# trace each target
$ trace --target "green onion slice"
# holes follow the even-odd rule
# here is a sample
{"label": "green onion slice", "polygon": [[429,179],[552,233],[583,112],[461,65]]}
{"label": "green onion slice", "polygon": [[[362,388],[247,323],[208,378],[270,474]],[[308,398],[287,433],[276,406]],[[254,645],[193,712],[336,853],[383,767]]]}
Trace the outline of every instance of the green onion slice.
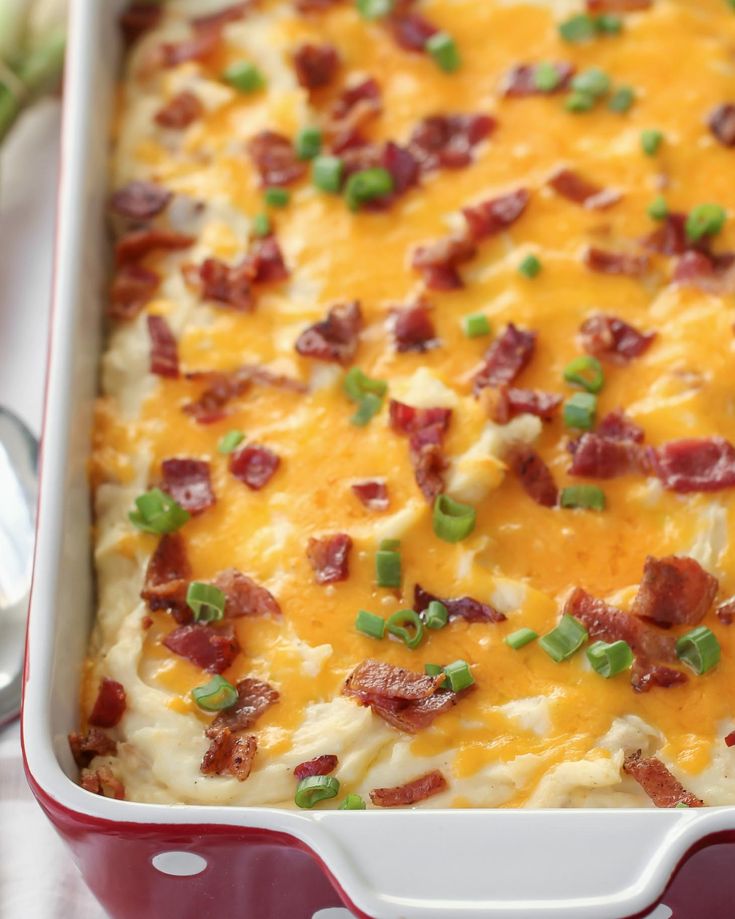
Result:
{"label": "green onion slice", "polygon": [[668,214],[668,205],[663,195],[658,195],[647,208],[647,212],[650,217],[655,220],[662,220],[666,218]]}
{"label": "green onion slice", "polygon": [[469,338],[481,337],[490,334],[491,329],[490,324],[487,318],[484,314],[473,314],[463,317],[462,322],[462,327],[465,335]]}
{"label": "green onion slice", "polygon": [[321,190],[327,192],[336,194],[340,191],[344,169],[344,163],[339,157],[328,155],[318,155],[313,159],[312,172],[312,180],[314,185]]}
{"label": "green onion slice", "polygon": [[376,639],[383,639],[385,631],[385,621],[382,617],[365,610],[359,610],[355,624],[356,630],[369,637]]}
{"label": "green onion slice", "polygon": [[362,810],[366,809],[366,803],[360,795],[355,793],[351,793],[346,796],[339,808],[341,810]]}
{"label": "green onion slice", "polygon": [[553,630],[540,638],[539,644],[553,660],[559,663],[569,658],[579,650],[588,637],[587,631],[580,622],[568,614],[564,614],[559,623]]}
{"label": "green onion slice", "polygon": [[607,679],[611,678],[630,668],[634,659],[633,651],[628,643],[622,640],[609,643],[602,641],[596,641],[587,649],[586,654],[591,665],[596,672]]}
{"label": "green onion slice", "polygon": [[227,454],[231,453],[241,444],[245,437],[244,433],[239,430],[233,429],[224,434],[220,440],[217,447],[218,452],[222,454]]}
{"label": "green onion slice", "polygon": [[440,665],[432,663],[426,663],[424,666],[424,671],[426,675],[433,676],[438,676],[444,673],[444,668]]}
{"label": "green onion slice", "polygon": [[533,81],[535,88],[542,92],[551,92],[558,87],[561,79],[558,69],[553,63],[547,62],[541,62],[534,67],[533,74]]}
{"label": "green onion slice", "polygon": [[562,489],[560,495],[560,506],[563,508],[581,508],[599,511],[603,511],[606,506],[606,499],[605,494],[598,486],[588,485],[578,485],[574,486],[568,486]]}
{"label": "green onion slice", "polygon": [[394,5],[394,0],[357,0],[356,6],[359,14],[365,19],[372,20],[383,18],[389,14],[392,10]]}
{"label": "green onion slice", "polygon": [[472,506],[460,503],[442,493],[436,498],[433,510],[433,529],[436,536],[445,541],[452,543],[459,542],[471,534],[475,527],[476,521],[476,511]]}
{"label": "green onion slice", "polygon": [[176,531],[189,520],[190,514],[172,498],[160,489],[154,488],[139,496],[135,501],[136,510],[129,512],[130,522],[139,529],[149,533],[160,535]]}
{"label": "green onion slice", "polygon": [[226,596],[224,592],[211,583],[192,581],[187,588],[186,602],[193,612],[195,621],[208,622],[222,620],[226,602]]}
{"label": "green onion slice", "polygon": [[520,649],[538,638],[538,633],[531,629],[524,627],[513,632],[505,637],[505,643],[510,647],[516,650]]}
{"label": "green onion slice", "polygon": [[587,93],[576,91],[569,94],[565,101],[565,109],[570,112],[575,113],[582,113],[591,110],[595,105],[596,101],[594,97]]}
{"label": "green onion slice", "polygon": [[265,87],[265,80],[263,75],[256,66],[248,62],[238,62],[229,67],[222,75],[224,80],[234,88],[241,92],[247,93],[251,93]]}
{"label": "green onion slice", "polygon": [[358,171],[350,176],[345,187],[345,199],[348,206],[352,211],[357,211],[364,204],[389,194],[393,191],[394,185],[393,177],[389,171],[380,167],[376,167]]}
{"label": "green onion slice", "polygon": [[646,129],[641,132],[640,139],[641,147],[644,153],[649,156],[654,156],[658,151],[663,141],[664,137],[663,133],[659,130],[655,129]]}
{"label": "green onion slice", "polygon": [[564,423],[569,427],[585,430],[591,430],[595,423],[597,403],[597,398],[593,393],[581,392],[573,395],[564,403],[563,414]]}
{"label": "green onion slice", "polygon": [[396,550],[379,550],[376,554],[375,560],[376,572],[376,579],[378,586],[394,588],[401,586],[402,577],[401,564],[401,556]]}
{"label": "green onion slice", "polygon": [[400,548],[401,544],[401,539],[396,539],[388,538],[380,541],[379,546],[379,550],[396,550]]}
{"label": "green onion slice", "polygon": [[603,387],[605,381],[603,368],[599,360],[591,355],[580,355],[572,360],[564,369],[563,376],[565,381],[580,386],[588,392],[598,394]]}
{"label": "green onion slice", "polygon": [[290,194],[288,190],[280,187],[268,187],[265,191],[264,195],[265,201],[268,206],[281,208],[287,206],[290,200]]}
{"label": "green onion slice", "polygon": [[579,14],[571,17],[563,22],[559,26],[559,33],[562,39],[570,43],[575,43],[588,41],[596,37],[597,31],[596,25],[594,19],[587,14]]}
{"label": "green onion slice", "polygon": [[718,204],[709,203],[696,206],[692,209],[687,218],[685,227],[687,236],[690,241],[695,242],[706,236],[715,235],[721,231],[726,220],[726,210]]}
{"label": "green onion slice", "polygon": [[677,657],[699,675],[703,674],[716,666],[720,659],[721,649],[717,637],[707,626],[699,626],[677,639],[676,649]]}
{"label": "green onion slice", "polygon": [[612,35],[622,32],[623,22],[621,17],[613,14],[602,14],[597,17],[595,21],[595,25],[599,33]]}
{"label": "green onion slice", "polygon": [[424,627],[419,615],[411,608],[398,611],[390,616],[386,623],[387,631],[404,642],[410,649],[416,649],[422,641],[424,633]]}
{"label": "green onion slice", "polygon": [[382,409],[382,399],[378,396],[369,392],[361,400],[355,413],[350,419],[352,424],[356,426],[363,427],[367,425],[372,419]]}
{"label": "green onion slice", "polygon": [[381,397],[385,395],[389,386],[386,381],[368,377],[363,371],[356,367],[352,367],[346,374],[343,383],[343,389],[348,398],[354,402],[360,403],[365,396],[370,393]]}
{"label": "green onion slice", "polygon": [[297,806],[306,809],[310,809],[318,802],[336,797],[339,792],[340,784],[334,776],[312,776],[301,780],[298,784],[294,799]]}
{"label": "green onion slice", "polygon": [[192,689],[191,696],[200,708],[209,712],[221,711],[234,705],[238,698],[237,688],[222,676],[217,674],[206,684]]}
{"label": "green onion slice", "polygon": [[255,215],[251,224],[252,235],[258,238],[263,238],[269,236],[272,231],[272,226],[270,218],[267,213],[260,213]]}
{"label": "green onion slice", "polygon": [[459,692],[474,684],[474,679],[469,664],[465,661],[460,659],[444,667],[444,670],[450,689],[455,692]]}
{"label": "green onion slice", "polygon": [[610,80],[607,74],[599,68],[594,67],[582,72],[574,77],[571,83],[572,90],[591,96],[595,100],[607,93],[610,87]]}
{"label": "green onion slice", "polygon": [[608,101],[608,108],[612,111],[619,113],[626,113],[631,107],[635,100],[635,94],[633,89],[628,86],[620,86],[613,92]]}
{"label": "green onion slice", "polygon": [[297,134],[295,140],[295,147],[298,158],[302,160],[311,160],[318,156],[321,151],[322,145],[322,133],[320,129],[315,127],[307,127],[300,130]]}
{"label": "green onion slice", "polygon": [[521,261],[518,267],[518,270],[520,274],[529,279],[536,277],[540,272],[542,268],[541,262],[537,256],[533,254],[529,254]]}
{"label": "green onion slice", "polygon": [[447,607],[440,601],[436,600],[432,600],[424,613],[424,620],[427,627],[434,630],[441,629],[447,625],[449,618]]}
{"label": "green onion slice", "polygon": [[445,32],[438,32],[430,37],[426,42],[425,48],[440,69],[447,73],[455,73],[461,66],[461,58],[459,50],[455,40],[452,36]]}

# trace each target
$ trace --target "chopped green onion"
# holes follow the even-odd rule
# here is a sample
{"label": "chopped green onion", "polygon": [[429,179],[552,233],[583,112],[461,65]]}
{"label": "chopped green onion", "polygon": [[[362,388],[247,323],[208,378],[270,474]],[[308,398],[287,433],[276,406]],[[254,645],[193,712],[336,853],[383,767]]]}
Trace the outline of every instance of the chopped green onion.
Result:
{"label": "chopped green onion", "polygon": [[401,541],[398,539],[392,539],[384,539],[380,541],[379,548],[381,550],[395,550],[399,549],[401,545]]}
{"label": "chopped green onion", "polygon": [[426,675],[433,676],[438,676],[444,673],[444,668],[440,665],[432,663],[426,663],[424,666],[424,671]]}
{"label": "chopped green onion", "polygon": [[350,176],[345,187],[345,200],[351,211],[358,211],[362,205],[371,201],[389,194],[393,191],[394,185],[393,177],[389,171],[383,168],[377,167],[358,171]]}
{"label": "chopped green onion", "polygon": [[611,678],[630,668],[634,659],[633,651],[628,643],[622,640],[618,640],[611,643],[607,643],[603,641],[596,641],[587,649],[586,654],[589,662],[595,671],[606,679]]}
{"label": "chopped green onion", "polygon": [[246,62],[239,62],[230,66],[223,74],[223,80],[242,93],[251,93],[265,87],[265,80],[263,74],[252,63]]}
{"label": "chopped green onion", "polygon": [[395,588],[401,586],[402,577],[401,564],[401,556],[397,551],[391,550],[379,550],[376,554],[375,560],[376,570],[376,579],[378,586]]}
{"label": "chopped green onion", "polygon": [[571,17],[560,24],[558,28],[561,38],[570,43],[575,43],[588,41],[596,36],[597,30],[595,22],[593,18],[586,14],[579,14]]}
{"label": "chopped green onion", "polygon": [[623,24],[621,17],[611,14],[602,14],[595,19],[595,26],[599,32],[605,34],[617,34],[621,32]]}
{"label": "chopped green onion", "polygon": [[253,218],[251,226],[252,235],[258,238],[263,238],[269,236],[272,231],[272,227],[270,217],[265,213],[259,213]]}
{"label": "chopped green onion", "polygon": [[687,809],[691,806],[683,802],[679,802],[673,806],[677,809],[679,809],[683,808]]}
{"label": "chopped green onion", "polygon": [[559,623],[553,630],[540,638],[539,644],[554,661],[558,663],[567,659],[579,650],[588,637],[587,631],[580,622],[568,614],[564,614]]}
{"label": "chopped green onion", "polygon": [[344,168],[344,162],[338,157],[330,155],[318,155],[313,159],[312,174],[312,180],[314,185],[321,190],[330,193],[339,193],[341,187]]}
{"label": "chopped green onion", "polygon": [[211,712],[220,711],[231,707],[238,700],[238,691],[231,683],[222,676],[217,673],[207,684],[193,688],[191,692],[191,696],[199,707],[205,711]]}
{"label": "chopped green onion", "polygon": [[160,535],[176,531],[189,520],[190,514],[168,495],[158,488],[154,488],[139,496],[135,501],[136,510],[129,512],[129,519],[137,528],[149,533]]}
{"label": "chopped green onion", "polygon": [[594,425],[596,416],[597,400],[596,395],[586,392],[580,392],[573,395],[564,403],[563,412],[563,419],[566,426],[590,431]]}
{"label": "chopped green onion", "polygon": [[487,318],[484,314],[474,314],[463,317],[462,321],[462,325],[464,333],[467,337],[472,338],[480,337],[490,334],[491,329],[490,324]]}
{"label": "chopped green onion", "polygon": [[662,195],[658,195],[647,208],[647,212],[650,217],[655,220],[664,220],[668,214],[668,206],[665,199]]}
{"label": "chopped green onion", "polygon": [[659,130],[655,129],[646,129],[641,132],[640,139],[641,147],[644,153],[649,156],[654,156],[658,151],[663,141],[664,137],[663,133]]}
{"label": "chopped green onion", "polygon": [[425,49],[431,56],[440,69],[447,73],[454,73],[461,67],[461,57],[456,42],[452,36],[445,32],[438,32],[430,37],[425,44]]}
{"label": "chopped green onion", "polygon": [[581,386],[588,392],[596,394],[600,392],[604,384],[604,372],[599,360],[591,355],[580,355],[572,360],[564,369],[563,376],[566,382]]}
{"label": "chopped green onion", "polygon": [[542,92],[551,92],[558,87],[561,79],[558,68],[552,63],[548,62],[541,62],[534,67],[533,74],[533,81],[535,88]]}
{"label": "chopped green onion", "polygon": [[366,809],[366,804],[363,798],[359,794],[351,793],[346,796],[339,808],[341,810],[362,810]]}
{"label": "chopped green onion", "polygon": [[226,596],[224,592],[211,583],[192,581],[188,586],[186,598],[187,604],[193,612],[195,621],[207,622],[221,620],[224,615]]}
{"label": "chopped green onion", "polygon": [[677,657],[698,674],[703,674],[716,666],[720,659],[721,649],[717,637],[707,626],[699,626],[677,639],[676,648]]}
{"label": "chopped green onion", "polygon": [[689,240],[695,242],[706,236],[713,236],[721,231],[726,220],[726,211],[721,205],[708,203],[699,205],[693,208],[686,219],[686,233]]}
{"label": "chopped green onion", "polygon": [[443,493],[436,498],[433,510],[433,529],[435,534],[443,540],[451,543],[458,542],[470,535],[475,528],[476,520],[476,512],[473,507],[456,501]]}
{"label": "chopped green onion", "polygon": [[465,661],[460,659],[444,667],[444,671],[451,690],[455,692],[459,692],[474,684],[474,679],[469,664]]}
{"label": "chopped green onion", "polygon": [[218,452],[222,454],[228,454],[233,452],[242,442],[245,438],[244,432],[234,429],[229,431],[219,440],[217,448]]}
{"label": "chopped green onion", "polygon": [[536,255],[532,254],[529,254],[521,261],[518,267],[518,270],[520,274],[529,279],[536,277],[540,272],[542,268],[542,264]]}
{"label": "chopped green onion", "polygon": [[605,509],[606,503],[605,493],[598,486],[590,485],[576,485],[566,487],[561,490],[560,497],[560,506],[563,508],[581,508],[601,511]]}
{"label": "chopped green onion", "polygon": [[449,617],[447,608],[444,604],[437,600],[432,600],[429,604],[424,614],[425,623],[428,628],[435,630],[441,629],[447,625]]}
{"label": "chopped green onion", "polygon": [[388,385],[385,381],[368,377],[361,369],[354,367],[346,373],[343,383],[343,389],[350,400],[359,403],[369,392],[378,396],[384,396],[387,391]]}
{"label": "chopped green onion", "polygon": [[571,86],[573,90],[584,94],[596,99],[607,93],[610,87],[610,80],[607,74],[599,68],[593,67],[575,76],[571,82]]}
{"label": "chopped green onion", "polygon": [[310,809],[318,802],[336,797],[339,792],[340,784],[334,776],[312,776],[301,780],[298,784],[294,799],[297,806],[306,809]]}
{"label": "chopped green onion", "polygon": [[318,156],[321,150],[322,144],[322,133],[320,129],[315,127],[306,127],[298,132],[295,139],[295,148],[297,155],[300,160],[311,160]]}
{"label": "chopped green onion", "polygon": [[419,615],[413,609],[404,609],[396,612],[387,619],[386,626],[388,632],[402,640],[410,649],[416,649],[423,639],[424,627]]}
{"label": "chopped green onion", "polygon": [[276,187],[270,187],[266,189],[264,196],[265,201],[268,206],[281,208],[287,206],[290,200],[290,194],[287,189]]}
{"label": "chopped green onion", "polygon": [[361,427],[367,426],[374,416],[381,410],[383,402],[380,397],[371,393],[367,393],[359,402],[357,410],[350,420],[353,425]]}
{"label": "chopped green onion", "polygon": [[360,610],[358,613],[355,624],[356,630],[372,638],[379,639],[383,639],[385,631],[385,620],[381,617],[368,611]]}
{"label": "chopped green onion", "polygon": [[619,113],[626,113],[631,107],[635,100],[635,94],[633,89],[628,86],[622,86],[617,88],[608,100],[608,108],[612,111]]}
{"label": "chopped green onion", "polygon": [[516,650],[520,649],[538,638],[538,633],[531,629],[524,627],[510,634],[505,637],[505,643],[512,648]]}
{"label": "chopped green onion", "polygon": [[591,110],[595,105],[596,99],[588,93],[576,92],[572,92],[567,97],[565,101],[565,109],[570,112],[575,113],[582,113]]}
{"label": "chopped green onion", "polygon": [[393,10],[394,0],[357,0],[356,6],[359,14],[364,18],[370,20],[374,20],[382,18],[388,15]]}

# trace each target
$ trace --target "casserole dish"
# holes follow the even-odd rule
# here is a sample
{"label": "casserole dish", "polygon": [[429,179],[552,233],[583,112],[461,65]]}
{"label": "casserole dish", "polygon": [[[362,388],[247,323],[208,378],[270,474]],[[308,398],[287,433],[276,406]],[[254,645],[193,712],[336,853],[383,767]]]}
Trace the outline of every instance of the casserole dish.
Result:
{"label": "casserole dish", "polygon": [[[65,738],[78,721],[78,682],[94,602],[89,556],[89,502],[86,467],[101,329],[99,304],[107,272],[106,239],[101,231],[106,191],[108,126],[101,114],[110,111],[116,71],[116,20],[121,4],[77,0],[73,3],[62,160],[63,168],[57,265],[42,463],[39,532],[29,631],[23,734],[29,780],[43,807],[70,845],[94,892],[114,916],[179,916],[256,911],[257,917],[310,916],[317,910],[345,902],[356,914],[380,918],[486,915],[620,917],[650,912],[680,859],[706,841],[722,844],[697,854],[666,896],[669,907],[688,870],[697,873],[697,906],[691,907],[682,893],[681,915],[717,915],[718,907],[702,902],[703,892],[717,897],[717,883],[703,884],[702,859],[719,868],[734,821],[729,807],[695,811],[485,811],[471,810],[357,814],[326,812],[302,814],[266,808],[232,808],[149,805],[103,799],[88,795],[73,783],[74,768]],[[436,835],[438,845],[420,844]]]}

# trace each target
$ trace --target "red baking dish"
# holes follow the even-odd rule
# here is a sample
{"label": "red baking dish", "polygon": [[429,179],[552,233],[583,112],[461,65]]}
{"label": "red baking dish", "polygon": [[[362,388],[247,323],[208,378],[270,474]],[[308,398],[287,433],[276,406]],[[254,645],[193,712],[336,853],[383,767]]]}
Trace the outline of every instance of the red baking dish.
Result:
{"label": "red baking dish", "polygon": [[41,473],[41,492],[34,580],[29,626],[22,730],[27,777],[42,807],[66,842],[91,889],[112,916],[121,919],[248,915],[260,919],[307,919],[321,910],[345,904],[355,915],[387,919],[442,919],[495,916],[604,919],[649,915],[715,919],[732,914],[733,889],[729,864],[735,855],[735,808],[684,810],[459,810],[299,812],[269,808],[163,806],[105,799],[82,790],[74,781],[76,770],[65,738],[78,722],[80,674],[95,603],[90,543],[90,507],[86,469],[102,327],[102,302],[107,266],[107,242],[103,223],[109,137],[108,122],[120,54],[116,23],[120,0],[73,0],[66,86],[59,227]]}

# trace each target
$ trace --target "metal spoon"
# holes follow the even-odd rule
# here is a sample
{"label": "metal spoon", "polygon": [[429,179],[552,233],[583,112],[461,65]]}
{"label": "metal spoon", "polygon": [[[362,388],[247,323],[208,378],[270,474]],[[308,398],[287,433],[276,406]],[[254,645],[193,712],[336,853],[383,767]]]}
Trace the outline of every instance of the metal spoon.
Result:
{"label": "metal spoon", "polygon": [[0,725],[12,720],[19,712],[20,706],[25,638],[25,630],[32,570],[37,491],[38,451],[38,440],[20,419],[7,409],[0,407]]}

